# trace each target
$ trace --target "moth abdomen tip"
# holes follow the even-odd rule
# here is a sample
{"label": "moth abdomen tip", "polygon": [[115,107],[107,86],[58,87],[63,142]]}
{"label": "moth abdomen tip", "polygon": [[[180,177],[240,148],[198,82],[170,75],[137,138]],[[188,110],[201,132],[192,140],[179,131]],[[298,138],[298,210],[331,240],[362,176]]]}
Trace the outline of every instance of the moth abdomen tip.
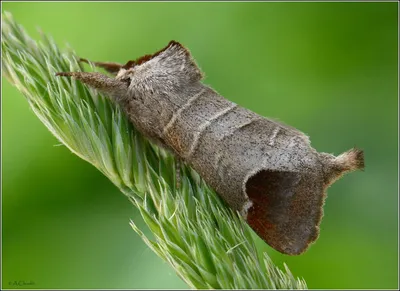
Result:
{"label": "moth abdomen tip", "polygon": [[364,155],[364,151],[360,149],[356,148],[352,148],[336,157],[322,153],[323,160],[325,164],[325,170],[326,185],[329,186],[343,175],[346,173],[351,172],[357,170],[364,170],[365,166]]}
{"label": "moth abdomen tip", "polygon": [[356,148],[352,148],[351,150],[345,152],[340,155],[335,159],[335,163],[343,168],[343,170],[351,171],[356,170],[363,170],[365,167],[364,155],[364,151],[360,149]]}
{"label": "moth abdomen tip", "polygon": [[353,149],[355,152],[355,156],[356,168],[362,170],[366,169],[365,168],[364,151],[360,149],[355,148]]}

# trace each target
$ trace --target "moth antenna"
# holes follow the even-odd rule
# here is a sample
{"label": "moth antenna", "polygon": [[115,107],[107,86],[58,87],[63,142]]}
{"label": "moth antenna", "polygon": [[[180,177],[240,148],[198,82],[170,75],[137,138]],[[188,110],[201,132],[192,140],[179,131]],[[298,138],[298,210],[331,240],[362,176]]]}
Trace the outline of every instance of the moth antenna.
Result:
{"label": "moth antenna", "polygon": [[364,156],[364,152],[360,149],[354,148],[343,153],[336,157],[326,154],[321,155],[325,155],[325,159],[328,158],[327,165],[326,163],[327,169],[326,174],[327,184],[330,185],[338,179],[345,173],[357,170],[363,170],[365,167]]}
{"label": "moth antenna", "polygon": [[80,62],[89,63],[87,64],[91,63],[91,62],[84,58],[79,58],[79,62]]}
{"label": "moth antenna", "polygon": [[[64,77],[72,77],[92,87],[100,90],[104,88],[110,87],[110,85],[115,84],[116,79],[108,77],[100,73],[94,72],[58,72],[54,75]],[[121,82],[117,82],[118,85]]]}
{"label": "moth antenna", "polygon": [[54,75],[57,76],[64,76],[69,77],[73,75],[75,73],[73,72],[58,72]]}
{"label": "moth antenna", "polygon": [[72,77],[93,88],[105,93],[107,93],[118,99],[124,98],[127,93],[127,83],[123,81],[113,78],[107,76],[97,72],[59,72],[54,75],[64,77]]}
{"label": "moth antenna", "polygon": [[122,64],[111,62],[92,62],[84,58],[80,58],[79,61],[79,62],[83,62],[88,64],[92,64],[97,67],[103,68],[104,69],[108,72],[112,74],[117,74],[119,71],[123,66]]}

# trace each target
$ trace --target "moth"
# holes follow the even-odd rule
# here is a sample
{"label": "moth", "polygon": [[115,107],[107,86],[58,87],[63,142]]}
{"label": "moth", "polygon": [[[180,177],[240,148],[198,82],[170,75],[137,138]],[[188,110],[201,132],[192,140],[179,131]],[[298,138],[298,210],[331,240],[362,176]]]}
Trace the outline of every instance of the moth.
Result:
{"label": "moth", "polygon": [[200,175],[225,201],[234,210],[238,211],[256,233],[267,243],[279,252],[290,255],[302,254],[318,238],[327,188],[345,173],[364,168],[364,155],[362,150],[355,148],[336,156],[326,153],[320,153],[310,146],[309,138],[301,131],[277,121],[263,117],[224,98],[211,88],[201,82],[203,74],[187,49],[176,41],[171,41],[166,47],[155,53],[129,61],[125,64],[95,62],[94,64],[115,75],[111,77],[97,72],[58,72],[58,76],[72,77],[104,93],[123,108],[129,119],[138,130],[153,142],[170,151],[197,171]]}

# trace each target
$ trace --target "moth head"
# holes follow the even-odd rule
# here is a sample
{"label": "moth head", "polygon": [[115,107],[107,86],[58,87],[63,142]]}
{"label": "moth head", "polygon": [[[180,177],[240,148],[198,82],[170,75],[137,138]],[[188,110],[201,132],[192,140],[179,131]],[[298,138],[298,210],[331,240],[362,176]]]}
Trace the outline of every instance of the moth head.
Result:
{"label": "moth head", "polygon": [[153,87],[162,86],[162,85],[174,87],[184,87],[189,83],[199,81],[202,77],[202,73],[187,49],[179,43],[175,41],[171,41],[167,46],[153,54],[149,55],[145,55],[135,60],[128,61],[119,71],[116,78],[129,82],[133,82],[141,85],[145,83],[147,84],[151,83]]}
{"label": "moth head", "polygon": [[134,76],[134,71],[133,67],[127,69],[123,67],[119,70],[119,71],[116,76],[116,79],[121,81],[125,83],[129,87],[130,84],[132,80],[133,74]]}

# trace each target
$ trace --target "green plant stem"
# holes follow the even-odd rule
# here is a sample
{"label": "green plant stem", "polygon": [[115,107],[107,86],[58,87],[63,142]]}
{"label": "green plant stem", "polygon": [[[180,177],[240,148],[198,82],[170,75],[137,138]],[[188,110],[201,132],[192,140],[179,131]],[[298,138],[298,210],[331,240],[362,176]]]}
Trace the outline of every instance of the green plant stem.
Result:
{"label": "green plant stem", "polygon": [[181,186],[177,190],[175,186],[175,161],[172,155],[148,142],[141,134],[134,129],[119,107],[113,104],[102,95],[73,80],[55,77],[55,72],[83,70],[74,53],[62,53],[53,41],[44,35],[42,42],[36,42],[27,35],[21,26],[17,24],[9,13],[4,13],[2,24],[2,67],[5,77],[23,93],[35,114],[58,139],[73,152],[96,167],[120,189],[139,210],[152,235],[148,237],[131,221],[132,227],[152,250],[171,265],[179,276],[192,288],[255,289],[306,289],[305,281],[293,277],[286,265],[284,272],[274,266],[266,253],[261,259],[256,249],[248,226],[238,214],[229,209],[213,190],[209,188],[193,170],[185,165],[181,166]]}

